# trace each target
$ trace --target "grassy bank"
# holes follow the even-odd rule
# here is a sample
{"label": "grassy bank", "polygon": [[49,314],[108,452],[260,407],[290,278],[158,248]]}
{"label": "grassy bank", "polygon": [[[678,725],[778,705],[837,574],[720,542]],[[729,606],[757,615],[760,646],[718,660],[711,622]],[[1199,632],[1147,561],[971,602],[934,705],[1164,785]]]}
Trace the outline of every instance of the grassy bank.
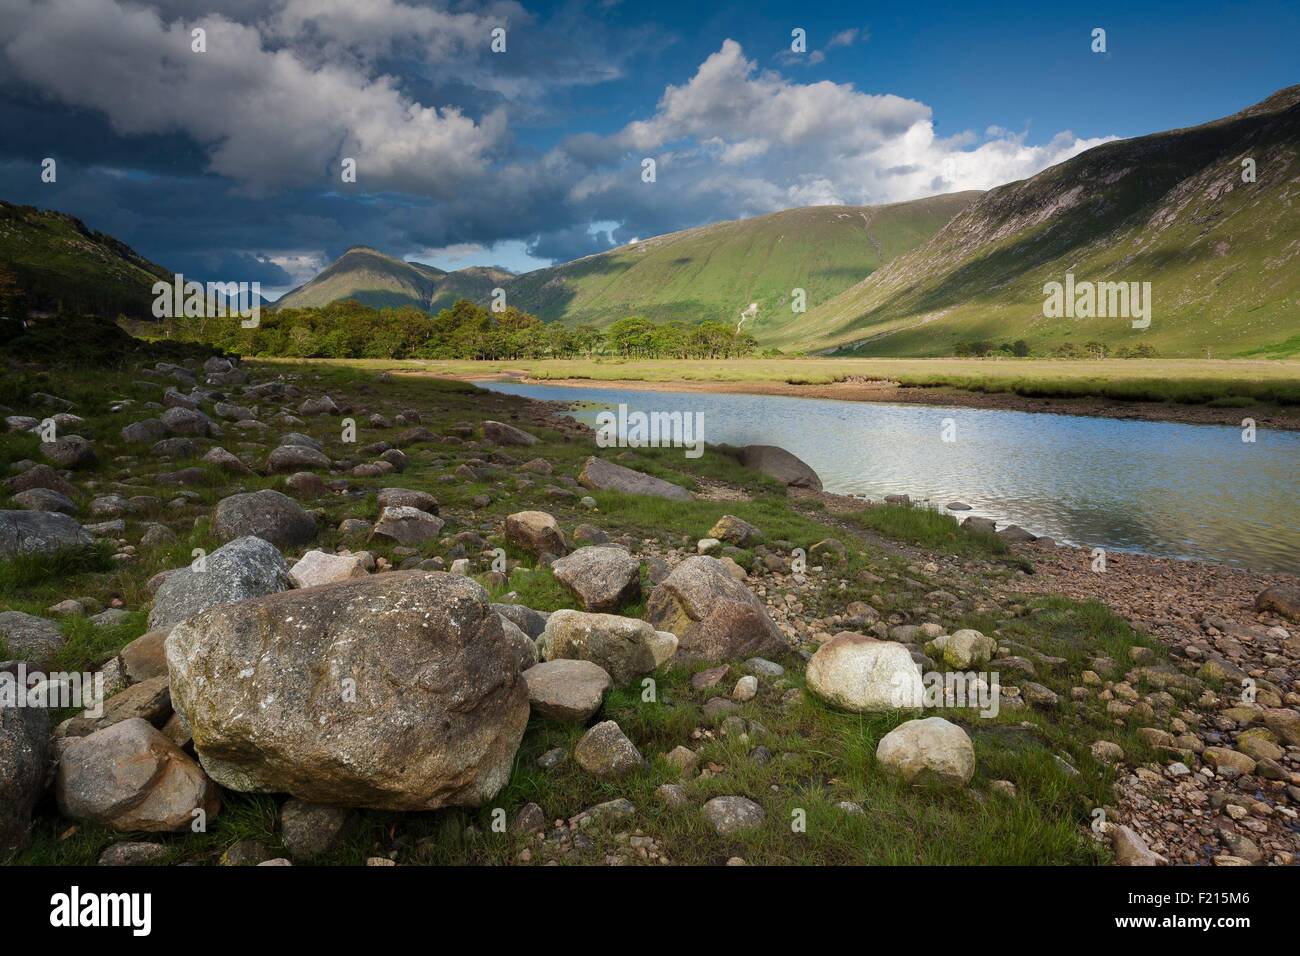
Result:
{"label": "grassy bank", "polygon": [[[1089,398],[1245,407],[1255,403],[1300,406],[1300,361],[1157,359],[1060,360],[1048,359],[935,359],[753,358],[718,361],[627,360],[599,357],[579,360],[518,360],[495,362],[406,360],[342,360],[337,363],[372,369],[397,369],[462,376],[516,373],[539,379],[741,385],[745,384],[825,386],[863,380],[886,380],[916,388],[949,387],[990,394],[1007,393],[1033,398]],[[267,359],[277,364],[294,360]]]}

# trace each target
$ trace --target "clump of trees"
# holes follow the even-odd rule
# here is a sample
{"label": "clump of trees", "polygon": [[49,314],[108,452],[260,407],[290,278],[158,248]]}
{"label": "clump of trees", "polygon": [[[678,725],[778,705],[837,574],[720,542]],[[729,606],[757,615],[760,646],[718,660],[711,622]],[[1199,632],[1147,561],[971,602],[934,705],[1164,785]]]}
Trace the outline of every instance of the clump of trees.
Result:
{"label": "clump of trees", "polygon": [[463,299],[433,316],[412,306],[377,309],[350,299],[322,307],[263,311],[257,328],[243,329],[237,319],[202,330],[184,320],[170,320],[166,326],[168,336],[185,339],[198,337],[229,352],[248,355],[338,358],[416,358],[494,360],[591,357],[601,354],[643,358],[729,358],[753,353],[757,343],[749,333],[737,334],[725,324],[710,321],[694,327],[679,323],[657,325],[639,316],[616,321],[606,332],[586,324],[573,327],[543,321],[511,306],[498,313]]}
{"label": "clump of trees", "polygon": [[996,353],[1018,357],[1027,357],[1032,353],[1028,344],[1025,340],[1021,339],[1011,343],[1003,342],[999,346],[988,340],[977,340],[958,343],[954,349],[954,354],[959,357],[985,357]]}
{"label": "clump of trees", "polygon": [[[1130,347],[1123,347],[1113,351],[1106,343],[1094,340],[1081,344],[1068,342],[1053,349],[1051,353],[1054,357],[1068,359],[1104,359],[1109,357],[1126,358],[1154,358],[1157,354],[1155,349],[1146,344]],[[954,348],[954,354],[959,357],[977,357],[1000,356],[1029,357],[1033,353],[1026,340],[1020,339],[1011,343],[1005,342],[995,345],[991,340],[976,340],[959,342]]]}
{"label": "clump of trees", "polygon": [[1113,352],[1107,344],[1097,341],[1090,341],[1081,346],[1075,343],[1065,343],[1052,351],[1057,358],[1080,359],[1101,359],[1112,357],[1129,359],[1152,358],[1157,356],[1156,349],[1146,344],[1130,347],[1123,347]]}

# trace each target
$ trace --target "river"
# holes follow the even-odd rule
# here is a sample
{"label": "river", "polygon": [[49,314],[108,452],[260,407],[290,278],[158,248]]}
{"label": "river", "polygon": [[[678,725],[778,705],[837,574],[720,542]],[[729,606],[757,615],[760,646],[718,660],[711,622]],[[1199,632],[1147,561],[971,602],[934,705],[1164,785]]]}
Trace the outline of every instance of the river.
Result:
{"label": "river", "polygon": [[[827,491],[876,499],[895,492],[943,509],[952,500],[969,504],[972,510],[953,514],[991,517],[1070,544],[1214,562],[1256,570],[1300,573],[1300,527],[1295,510],[1300,494],[1300,432],[1257,430],[1254,442],[1244,442],[1239,428],[993,410],[794,398],[779,396],[586,388],[493,381],[479,384],[496,391],[534,398],[615,407],[621,403],[633,410],[701,413],[707,443],[781,445],[817,470]],[[591,425],[599,409],[579,407],[572,416]]]}

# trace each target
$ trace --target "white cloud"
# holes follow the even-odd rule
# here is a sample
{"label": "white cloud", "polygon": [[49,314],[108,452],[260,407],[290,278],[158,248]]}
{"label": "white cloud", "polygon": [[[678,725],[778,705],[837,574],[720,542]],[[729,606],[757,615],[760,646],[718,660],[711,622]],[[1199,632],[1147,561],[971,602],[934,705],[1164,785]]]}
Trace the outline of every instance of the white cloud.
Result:
{"label": "white cloud", "polygon": [[[1028,144],[1023,136],[990,127],[983,142],[971,131],[944,138],[935,134],[930,106],[897,95],[864,93],[847,84],[828,82],[798,83],[772,71],[759,69],[735,41],[727,40],[684,84],[667,87],[652,117],[629,124],[607,140],[628,156],[660,156],[672,148],[676,161],[669,166],[660,160],[659,192],[641,190],[625,171],[602,170],[585,178],[570,200],[597,209],[605,218],[616,218],[621,204],[634,214],[654,203],[680,204],[682,195],[690,195],[692,209],[717,219],[772,211],[799,205],[888,203],[966,189],[985,189],[1027,177],[1113,137],[1082,139],[1063,131],[1041,146]],[[589,141],[583,146],[592,156],[599,153]]]}

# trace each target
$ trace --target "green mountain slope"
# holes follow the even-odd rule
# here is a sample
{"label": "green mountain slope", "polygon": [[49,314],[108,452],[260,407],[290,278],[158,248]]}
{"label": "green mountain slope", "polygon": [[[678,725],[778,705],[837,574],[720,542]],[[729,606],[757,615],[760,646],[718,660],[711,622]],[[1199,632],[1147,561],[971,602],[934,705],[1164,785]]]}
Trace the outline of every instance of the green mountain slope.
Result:
{"label": "green mountain slope", "polygon": [[170,282],[173,275],[112,237],[89,229],[79,220],[66,214],[0,201],[0,273],[9,275],[26,311],[37,313],[67,311],[115,320],[120,314],[139,319],[152,319],[153,284],[161,278]]}
{"label": "green mountain slope", "polygon": [[[958,215],[924,245],[902,256],[775,335],[776,345],[877,355],[944,355],[962,341],[1027,339],[1037,354],[1068,342],[1102,341],[1116,348],[1147,344],[1167,356],[1278,356],[1300,354],[1300,86],[1289,88],[1242,112],[1204,125],[1101,145],[1024,181],[993,189]],[[1064,281],[1067,271],[1079,282],[1150,282],[1153,306],[1150,327],[1141,331],[1122,318],[1044,318],[1044,284]],[[1255,160],[1256,182],[1243,182],[1243,159]]]}
{"label": "green mountain slope", "polygon": [[822,206],[794,209],[742,220],[725,222],[639,241],[614,250],[518,276],[506,286],[509,303],[549,321],[602,326],[633,314],[659,322],[677,320],[689,323],[712,320],[736,323],[751,302],[758,307],[743,327],[763,342],[792,322],[791,297],[793,288],[805,289],[808,310],[835,295],[896,256],[920,245],[981,194],[966,192],[883,206]]}
{"label": "green mountain slope", "polygon": [[512,276],[507,271],[490,267],[479,267],[449,272],[427,265],[400,260],[367,247],[356,246],[349,249],[337,260],[307,283],[287,293],[275,302],[275,308],[299,308],[326,305],[334,301],[351,298],[376,308],[410,305],[429,311],[438,311],[462,297],[486,303],[493,288],[502,287]]}

